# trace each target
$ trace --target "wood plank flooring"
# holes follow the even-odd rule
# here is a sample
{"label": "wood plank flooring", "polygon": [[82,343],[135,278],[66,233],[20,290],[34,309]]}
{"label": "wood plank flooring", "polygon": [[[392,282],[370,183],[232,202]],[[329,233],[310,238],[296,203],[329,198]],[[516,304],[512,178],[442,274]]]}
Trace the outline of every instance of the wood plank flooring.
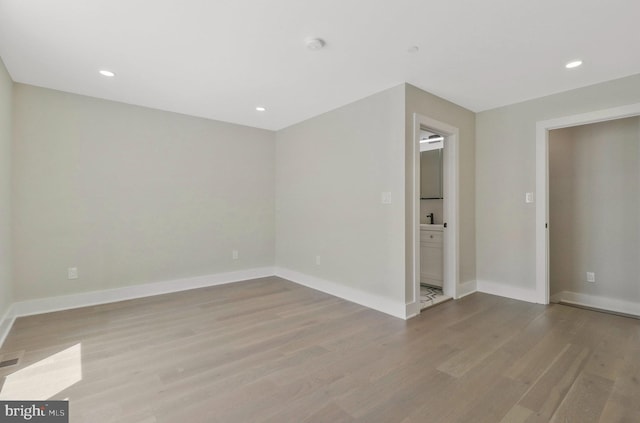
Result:
{"label": "wood plank flooring", "polygon": [[541,306],[478,293],[425,310],[421,315],[406,322],[275,277],[130,301],[28,317],[18,318],[0,353],[0,361],[19,357],[18,365],[0,368],[0,400],[27,393],[34,399],[70,399],[71,422],[127,422],[136,423],[193,422],[495,422],[512,423],[557,422],[640,422],[640,321],[561,305]]}

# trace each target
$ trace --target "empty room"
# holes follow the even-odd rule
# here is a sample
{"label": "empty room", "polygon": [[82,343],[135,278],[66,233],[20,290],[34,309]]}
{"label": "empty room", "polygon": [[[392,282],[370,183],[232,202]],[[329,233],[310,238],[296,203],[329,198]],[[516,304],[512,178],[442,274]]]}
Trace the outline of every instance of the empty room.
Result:
{"label": "empty room", "polygon": [[640,60],[639,3],[631,0],[539,2],[400,1],[158,1],[0,0],[0,422],[153,423],[188,422],[438,422],[445,423],[640,422]]}

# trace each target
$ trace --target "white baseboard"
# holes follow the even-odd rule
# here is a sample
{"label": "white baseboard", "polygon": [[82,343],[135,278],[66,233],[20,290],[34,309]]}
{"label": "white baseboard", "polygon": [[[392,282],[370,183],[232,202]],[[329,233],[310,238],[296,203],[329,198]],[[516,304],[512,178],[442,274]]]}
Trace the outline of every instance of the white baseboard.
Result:
{"label": "white baseboard", "polygon": [[420,314],[420,302],[418,301],[412,301],[414,302],[407,303],[405,306],[405,319],[409,319],[416,316]]}
{"label": "white baseboard", "polygon": [[477,282],[474,280],[470,281],[468,281],[460,284],[458,288],[457,296],[457,300],[471,294],[477,292]]}
{"label": "white baseboard", "polygon": [[535,289],[529,289],[483,280],[477,280],[477,291],[480,292],[504,297],[532,303],[538,303],[538,296]]}
{"label": "white baseboard", "polygon": [[550,295],[549,300],[550,303],[558,303],[562,300],[562,296],[564,292],[560,292],[552,295]]}
{"label": "white baseboard", "polygon": [[403,319],[407,318],[405,303],[396,302],[383,297],[365,292],[283,268],[264,267],[245,270],[174,280],[158,282],[90,292],[16,302],[11,305],[0,321],[0,348],[3,343],[17,317],[39,314],[110,303],[127,300],[231,283],[275,275],[305,286],[324,292]]}
{"label": "white baseboard", "polygon": [[632,302],[624,300],[585,294],[567,291],[564,291],[553,295],[552,302],[560,302],[609,311],[640,317],[640,303],[636,302]]}
{"label": "white baseboard", "polygon": [[245,270],[159,282],[124,287],[62,296],[29,300],[13,303],[0,322],[0,348],[11,328],[16,317],[32,315],[97,305],[170,293],[230,283],[275,275],[273,267],[264,267]]}
{"label": "white baseboard", "polygon": [[181,279],[144,284],[91,292],[17,302],[13,304],[13,316],[17,317],[51,312],[127,300],[176,292],[224,284],[274,275],[274,269],[270,267],[266,267]]}
{"label": "white baseboard", "polygon": [[276,276],[283,278],[304,286],[362,305],[402,319],[407,319],[407,309],[404,302],[394,301],[384,297],[359,290],[350,287],[284,268],[276,267],[275,272]]}

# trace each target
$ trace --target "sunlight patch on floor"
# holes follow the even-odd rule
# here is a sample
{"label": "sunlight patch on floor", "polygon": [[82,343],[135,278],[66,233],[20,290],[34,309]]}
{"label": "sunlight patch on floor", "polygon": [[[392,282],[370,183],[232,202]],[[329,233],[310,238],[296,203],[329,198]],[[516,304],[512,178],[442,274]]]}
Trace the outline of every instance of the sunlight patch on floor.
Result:
{"label": "sunlight patch on floor", "polygon": [[81,344],[79,343],[28,366],[6,377],[5,382],[0,393],[0,400],[46,400],[82,380]]}

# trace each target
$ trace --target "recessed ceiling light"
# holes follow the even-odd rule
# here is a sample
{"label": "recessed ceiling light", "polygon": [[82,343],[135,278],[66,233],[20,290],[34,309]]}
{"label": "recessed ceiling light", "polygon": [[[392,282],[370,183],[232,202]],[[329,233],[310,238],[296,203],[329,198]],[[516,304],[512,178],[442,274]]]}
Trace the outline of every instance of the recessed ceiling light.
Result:
{"label": "recessed ceiling light", "polygon": [[322,49],[325,45],[325,41],[320,38],[307,38],[305,41],[306,47],[310,50],[314,51]]}
{"label": "recessed ceiling light", "polygon": [[256,110],[261,112],[266,111],[266,108],[262,106],[258,106],[257,108],[256,106]]}
{"label": "recessed ceiling light", "polygon": [[576,68],[577,67],[581,66],[583,62],[580,60],[576,60],[574,61],[569,62],[564,66],[568,69]]}
{"label": "recessed ceiling light", "polygon": [[107,77],[114,77],[115,75],[115,73],[111,71],[107,70],[100,70],[99,73],[104,76]]}

